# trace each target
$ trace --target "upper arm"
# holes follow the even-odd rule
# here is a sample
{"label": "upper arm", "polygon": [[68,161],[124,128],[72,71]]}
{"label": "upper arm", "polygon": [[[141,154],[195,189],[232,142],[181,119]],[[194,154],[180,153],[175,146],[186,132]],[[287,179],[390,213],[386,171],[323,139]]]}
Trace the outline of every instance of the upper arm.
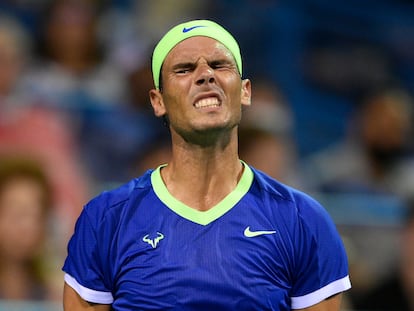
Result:
{"label": "upper arm", "polygon": [[65,311],[81,311],[85,310],[90,311],[110,311],[111,307],[109,304],[96,304],[88,302],[81,298],[76,291],[65,282],[64,286],[63,299],[63,305]]}
{"label": "upper arm", "polygon": [[340,309],[341,302],[342,298],[342,293],[340,293],[326,299],[315,305],[302,309],[296,309],[299,311],[339,311]]}
{"label": "upper arm", "polygon": [[[305,196],[298,204],[299,213],[297,228],[295,235],[295,258],[298,258],[292,268],[295,278],[290,296],[293,308],[307,310],[336,310],[329,307],[324,309],[324,306],[336,303],[341,298],[325,299],[334,295],[348,290],[351,286],[349,279],[347,255],[341,237],[338,232],[334,223],[327,212],[318,202],[313,199]],[[315,309],[306,309],[305,307],[312,305],[319,301],[323,301],[319,307]]]}
{"label": "upper arm", "polygon": [[[107,251],[109,239],[98,229],[102,218],[101,211],[98,207],[99,201],[93,205],[88,204],[84,209],[78,219],[76,224],[75,231],[68,244],[68,254],[62,269],[64,271],[65,287],[69,297],[68,303],[73,303],[75,297],[72,292],[79,293],[84,300],[96,302],[102,304],[111,304],[113,300],[111,289],[112,282],[109,276],[112,268],[107,266]],[[99,238],[99,248],[97,237]]]}

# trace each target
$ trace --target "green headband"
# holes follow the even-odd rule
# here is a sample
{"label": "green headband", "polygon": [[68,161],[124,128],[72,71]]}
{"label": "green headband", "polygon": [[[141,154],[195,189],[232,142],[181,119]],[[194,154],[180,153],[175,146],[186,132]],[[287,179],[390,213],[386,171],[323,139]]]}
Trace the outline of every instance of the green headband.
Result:
{"label": "green headband", "polygon": [[153,53],[152,62],[152,69],[155,88],[159,89],[161,68],[164,61],[169,52],[180,42],[188,38],[196,36],[203,36],[213,38],[221,43],[232,53],[237,65],[240,75],[242,75],[242,63],[239,45],[232,35],[220,25],[212,21],[206,20],[195,20],[187,22],[178,25],[169,30],[163,37],[156,46]]}

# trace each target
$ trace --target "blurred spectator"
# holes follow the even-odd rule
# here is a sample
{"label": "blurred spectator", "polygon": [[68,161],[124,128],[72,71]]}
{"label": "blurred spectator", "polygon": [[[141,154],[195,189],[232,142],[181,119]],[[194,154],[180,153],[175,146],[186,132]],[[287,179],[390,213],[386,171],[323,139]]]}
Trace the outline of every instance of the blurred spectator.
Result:
{"label": "blurred spectator", "polygon": [[49,282],[59,271],[58,266],[52,267],[53,252],[47,249],[46,240],[51,233],[48,229],[53,201],[52,188],[42,168],[35,162],[24,159],[12,158],[0,158],[0,300],[37,300],[52,299]]}
{"label": "blurred spectator", "polygon": [[207,1],[203,0],[199,1],[184,0],[180,1],[168,0],[155,0],[151,1],[131,1],[128,9],[131,14],[135,24],[138,38],[143,38],[152,45],[157,37],[158,38],[163,34],[161,30],[169,27],[177,23],[192,19],[205,17],[205,11],[211,4]]}
{"label": "blurred spectator", "polygon": [[149,101],[149,91],[153,86],[153,82],[150,67],[142,66],[130,71],[127,76],[127,86],[126,100],[113,109],[95,111],[93,116],[82,126],[81,139],[83,157],[93,176],[98,183],[121,182],[131,177],[131,170],[135,170],[136,160],[147,153],[147,148],[152,148],[152,144],[157,142],[168,134],[167,130],[159,119],[155,117]]}
{"label": "blurred spectator", "polygon": [[71,128],[66,119],[57,112],[39,105],[30,95],[20,82],[25,73],[26,63],[30,56],[25,54],[29,51],[24,31],[16,21],[2,16],[0,20],[0,63],[2,70],[0,70],[0,154],[14,154],[27,156],[37,160],[44,165],[48,177],[51,181],[54,191],[56,212],[61,215],[60,229],[65,238],[70,234],[74,221],[78,215],[81,208],[89,194],[89,182],[79,163],[79,156],[77,147],[71,134]]}
{"label": "blurred spectator", "polygon": [[136,148],[132,154],[135,156],[131,166],[129,168],[132,172],[134,177],[139,175],[149,168],[154,168],[161,164],[166,163],[170,155],[170,142],[168,134],[168,128],[155,116],[149,100],[149,90],[153,88],[152,72],[148,62],[146,64],[137,68],[128,75],[129,99],[128,103],[129,109],[133,111],[137,119],[146,119],[145,123],[141,121],[137,130],[146,139],[141,139],[141,146]]}
{"label": "blurred spectator", "polygon": [[[105,51],[99,40],[98,29],[100,13],[98,2],[94,1],[70,0],[60,0],[51,2],[45,16],[41,54],[42,58],[40,63],[31,74],[27,81],[30,88],[41,100],[49,105],[60,108],[69,113],[70,119],[76,126],[76,137],[82,156],[82,163],[98,185],[101,181],[118,177],[122,172],[114,175],[117,169],[111,160],[116,159],[123,163],[125,159],[119,159],[127,145],[124,141],[134,135],[130,131],[131,118],[127,113],[119,112],[119,105],[125,98],[125,82],[122,72],[115,66],[106,61]],[[113,145],[111,149],[103,149],[109,142]],[[124,133],[126,138],[119,139],[119,133]]]}
{"label": "blurred spectator", "polygon": [[414,310],[414,201],[411,200],[409,204],[407,218],[401,231],[400,244],[399,243],[400,251],[398,265],[395,270],[389,274],[389,277],[378,284],[369,292],[360,297],[353,302],[353,307],[357,310],[393,311],[395,310],[402,311],[410,311]]}
{"label": "blurred spectator", "polygon": [[123,0],[109,0],[101,18],[100,36],[105,44],[105,48],[111,61],[117,64],[127,72],[140,66],[148,63],[147,55],[146,51],[152,50],[159,37],[163,35],[161,30],[183,21],[199,18],[206,18],[206,8],[211,6],[210,1],[202,0],[197,1],[187,0],[176,1],[174,0],[159,0],[145,1]]}
{"label": "blurred spectator", "polygon": [[[252,78],[256,76],[268,75],[270,79],[281,69],[276,64],[280,56],[278,50],[278,40],[284,36],[283,31],[289,31],[286,27],[280,27],[284,18],[292,18],[292,13],[283,11],[284,2],[291,3],[291,1],[253,0],[208,0],[209,4],[205,11],[216,20],[226,26],[237,39],[243,53],[243,58],[250,60],[243,64],[243,71],[246,77]],[[287,36],[283,42],[289,46],[293,38]],[[292,60],[293,55],[289,55],[289,58],[284,58],[284,60]],[[248,20],[261,22],[245,22]],[[230,10],[233,14],[229,14]]]}
{"label": "blurred spectator", "polygon": [[[25,82],[42,102],[46,101],[50,105],[62,108],[71,113],[73,123],[76,125],[76,135],[82,157],[82,161],[97,187],[102,187],[105,183],[120,182],[129,177],[131,166],[145,149],[145,145],[155,139],[163,128],[153,114],[149,102],[148,92],[152,85],[152,77],[150,69],[145,66],[140,66],[140,58],[144,57],[144,48],[136,54],[143,54],[135,60],[121,60],[111,54],[117,46],[126,42],[111,41],[115,33],[120,30],[114,21],[102,22],[102,14],[107,13],[110,8],[104,7],[107,11],[101,11],[100,1],[60,0],[53,1],[45,17],[44,39],[42,47],[42,61]],[[136,40],[145,42],[149,38],[137,36]],[[121,57],[130,57],[122,53]],[[145,57],[149,58],[146,52]]]}
{"label": "blurred spectator", "polygon": [[151,169],[156,169],[159,165],[166,164],[170,160],[171,154],[171,147],[170,142],[165,135],[161,135],[160,137],[156,139],[151,143],[146,146],[145,151],[140,153],[138,157],[131,167],[130,170],[131,177],[141,176],[146,170]]}
{"label": "blurred spectator", "polygon": [[259,76],[253,79],[254,86],[254,91],[252,94],[252,105],[254,105],[254,109],[244,108],[241,126],[255,126],[271,132],[275,134],[280,134],[289,135],[293,134],[294,124],[293,116],[288,102],[278,85],[265,77]]}
{"label": "blurred spectator", "polygon": [[25,29],[25,30],[29,32],[31,37],[37,37],[38,33],[38,27],[40,23],[41,14],[40,14],[42,10],[50,0],[2,0],[0,3],[0,11],[15,18],[19,20],[19,21]]}
{"label": "blurred spectator", "polygon": [[287,150],[285,146],[285,139],[282,137],[274,135],[272,132],[264,130],[259,127],[255,127],[241,127],[239,131],[240,135],[239,143],[240,155],[241,159],[245,161],[260,170],[279,180],[279,181],[288,182],[285,179],[288,172],[284,172],[290,168],[286,165],[287,161],[290,161]]}
{"label": "blurred spectator", "polygon": [[0,17],[0,99],[0,103],[3,107],[6,106],[18,104],[25,100],[25,95],[19,84],[21,74],[26,64],[29,60],[31,48],[31,42],[30,38],[20,24],[20,23],[10,16],[3,14]]}
{"label": "blurred spectator", "polygon": [[293,119],[289,107],[282,94],[275,84],[266,81],[262,79],[258,79],[257,81],[253,81],[254,85],[254,91],[252,94],[252,105],[254,105],[254,109],[245,108],[239,130],[239,150],[240,158],[258,169],[263,171],[282,182],[296,186],[300,186],[300,181],[299,174],[296,167],[297,156],[295,148],[295,144],[292,137],[293,129]]}
{"label": "blurred spectator", "polygon": [[307,178],[312,189],[323,191],[331,191],[392,194],[406,196],[412,194],[414,190],[414,157],[411,149],[412,121],[413,102],[408,93],[400,89],[385,89],[367,96],[357,110],[349,128],[349,135],[341,142],[327,149],[314,154],[304,161]]}
{"label": "blurred spectator", "polygon": [[50,104],[69,109],[85,109],[118,104],[124,93],[123,75],[117,68],[106,61],[106,55],[98,36],[99,8],[98,1],[68,0],[51,1],[45,13],[41,39],[38,49],[39,64],[28,77],[26,82],[36,95]]}
{"label": "blurred spectator", "polygon": [[[332,208],[341,214],[350,216],[357,225],[345,230],[348,241],[347,245],[351,247],[350,266],[353,276],[353,299],[364,297],[378,284],[388,277],[390,270],[395,264],[396,258],[395,254],[396,246],[395,241],[398,231],[390,222],[381,222],[381,218],[397,217],[404,207],[399,208],[399,202],[414,194],[414,159],[412,151],[412,99],[404,89],[387,88],[366,95],[356,108],[353,119],[349,120],[348,137],[327,149],[324,149],[304,160],[305,186],[314,191],[320,192],[327,198],[336,198],[337,202],[332,202]],[[396,307],[388,310],[401,310]],[[360,205],[360,212],[356,207]]]}

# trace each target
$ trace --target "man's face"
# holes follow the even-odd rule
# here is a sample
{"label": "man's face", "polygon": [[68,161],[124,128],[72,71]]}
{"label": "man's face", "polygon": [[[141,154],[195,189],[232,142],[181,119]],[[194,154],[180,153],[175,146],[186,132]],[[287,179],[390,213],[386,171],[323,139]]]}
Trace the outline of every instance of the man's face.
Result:
{"label": "man's face", "polygon": [[250,81],[246,80],[242,81],[232,54],[225,46],[213,39],[199,36],[186,39],[173,48],[166,58],[162,68],[162,83],[163,87],[159,109],[154,108],[157,116],[167,115],[169,120],[171,129],[184,137],[192,133],[217,133],[227,129],[232,129],[239,124],[241,116],[241,105],[250,105]]}

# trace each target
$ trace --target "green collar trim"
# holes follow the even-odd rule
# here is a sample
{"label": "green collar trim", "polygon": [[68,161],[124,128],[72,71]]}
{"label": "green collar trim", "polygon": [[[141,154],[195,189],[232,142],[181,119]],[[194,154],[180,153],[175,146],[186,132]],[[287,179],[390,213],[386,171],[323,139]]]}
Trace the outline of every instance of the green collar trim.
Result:
{"label": "green collar trim", "polygon": [[182,217],[195,223],[202,225],[207,225],[219,218],[235,206],[248,191],[253,181],[253,173],[250,167],[242,161],[244,167],[244,171],[239,182],[234,190],[230,193],[219,203],[207,211],[199,211],[194,209],[179,201],[170,194],[162,179],[160,171],[164,165],[162,165],[152,172],[151,177],[151,182],[156,195],[165,205],[177,214]]}

